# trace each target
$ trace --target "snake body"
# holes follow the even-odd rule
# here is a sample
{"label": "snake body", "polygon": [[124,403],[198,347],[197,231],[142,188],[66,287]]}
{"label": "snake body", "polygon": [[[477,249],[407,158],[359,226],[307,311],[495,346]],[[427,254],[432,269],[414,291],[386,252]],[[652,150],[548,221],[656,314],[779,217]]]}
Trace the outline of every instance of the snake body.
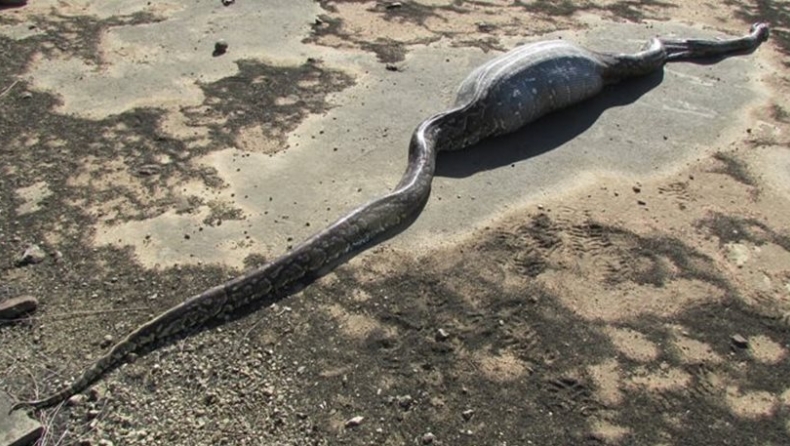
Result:
{"label": "snake body", "polygon": [[223,284],[202,292],[169,309],[135,329],[111,348],[69,385],[43,399],[15,404],[11,411],[24,407],[39,409],[55,405],[84,390],[106,373],[122,364],[127,355],[155,342],[197,327],[224,314],[289,293],[308,285],[354,255],[398,233],[417,217],[429,197],[438,152],[462,149],[486,138],[511,132],[546,114],[579,102],[598,94],[608,84],[658,71],[667,61],[713,57],[753,51],[768,37],[768,25],[757,23],[745,37],[723,40],[692,40],[652,39],[644,50],[634,54],[617,54],[593,52],[562,40],[547,41],[521,46],[494,59],[474,70],[461,84],[454,105],[448,110],[430,117],[419,124],[410,141],[407,169],[396,187],[389,193],[355,209],[274,261]]}

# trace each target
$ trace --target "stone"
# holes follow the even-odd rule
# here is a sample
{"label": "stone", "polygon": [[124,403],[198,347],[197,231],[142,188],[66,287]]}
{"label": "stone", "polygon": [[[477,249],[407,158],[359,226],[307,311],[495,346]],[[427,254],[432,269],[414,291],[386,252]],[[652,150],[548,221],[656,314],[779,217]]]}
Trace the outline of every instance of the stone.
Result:
{"label": "stone", "polygon": [[743,349],[748,348],[749,345],[748,340],[739,334],[735,334],[731,336],[731,341],[734,346]]}
{"label": "stone", "polygon": [[33,312],[37,309],[38,301],[34,296],[24,295],[5,300],[5,301],[0,302],[0,321],[7,321],[16,319],[27,313]]}
{"label": "stone", "polygon": [[401,396],[397,397],[397,401],[400,407],[406,410],[407,410],[412,406],[413,402],[413,398],[409,395],[403,395],[405,396]]}
{"label": "stone", "polygon": [[223,39],[220,39],[215,42],[214,52],[213,53],[214,56],[218,56],[226,53],[229,46],[227,42]]}
{"label": "stone", "polygon": [[21,257],[16,260],[16,266],[24,266],[33,264],[37,264],[42,262],[47,258],[46,254],[43,249],[39,246],[35,244],[31,244],[24,252]]}
{"label": "stone", "polygon": [[345,426],[347,428],[352,428],[358,426],[363,422],[364,418],[364,417],[360,416],[356,416],[351,418],[346,421]]}

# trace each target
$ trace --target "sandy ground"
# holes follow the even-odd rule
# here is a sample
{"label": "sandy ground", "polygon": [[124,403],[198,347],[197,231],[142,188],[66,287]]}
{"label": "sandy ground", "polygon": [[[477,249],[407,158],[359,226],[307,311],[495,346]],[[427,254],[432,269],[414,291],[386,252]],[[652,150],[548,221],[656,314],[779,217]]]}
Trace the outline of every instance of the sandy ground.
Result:
{"label": "sandy ground", "polygon": [[[131,359],[70,404],[34,415],[49,428],[41,444],[498,444],[781,445],[790,436],[790,231],[788,60],[790,20],[786,2],[456,1],[373,2],[341,1],[194,2],[60,1],[0,9],[0,249],[5,263],[0,273],[0,299],[32,294],[41,304],[33,317],[0,328],[0,387],[17,400],[48,392],[78,373],[108,346],[158,312],[281,253],[336,217],[393,186],[402,171],[410,130],[452,98],[455,85],[476,64],[519,43],[557,35],[603,49],[626,49],[655,34],[740,35],[756,20],[771,21],[773,37],[754,54],[704,66],[672,65],[660,76],[610,88],[597,100],[544,119],[523,131],[441,158],[432,198],[413,228],[362,254],[307,289],[249,315],[195,332]],[[48,254],[42,263],[19,267],[14,263],[32,243]],[[211,56],[217,38],[229,41],[228,54]]]}

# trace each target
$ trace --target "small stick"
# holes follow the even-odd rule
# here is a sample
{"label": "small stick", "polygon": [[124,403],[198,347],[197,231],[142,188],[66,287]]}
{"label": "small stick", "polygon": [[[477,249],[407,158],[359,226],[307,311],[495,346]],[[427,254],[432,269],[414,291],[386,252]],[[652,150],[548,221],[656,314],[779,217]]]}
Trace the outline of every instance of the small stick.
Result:
{"label": "small stick", "polygon": [[8,87],[1,92],[0,93],[0,98],[1,98],[8,94],[13,87],[18,83],[19,83],[19,80],[17,79]]}

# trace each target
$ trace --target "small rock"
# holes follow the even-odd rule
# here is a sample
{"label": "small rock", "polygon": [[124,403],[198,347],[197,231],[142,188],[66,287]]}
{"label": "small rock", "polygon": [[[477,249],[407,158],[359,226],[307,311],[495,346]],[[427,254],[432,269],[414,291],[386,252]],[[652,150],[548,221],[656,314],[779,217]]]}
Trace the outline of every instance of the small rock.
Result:
{"label": "small rock", "polygon": [[105,335],[100,344],[101,349],[102,348],[106,348],[110,346],[113,343],[114,339],[112,335],[108,334],[109,335]]}
{"label": "small rock", "polygon": [[447,331],[442,328],[439,328],[436,333],[435,338],[438,341],[443,341],[447,340],[450,336],[450,335]]}
{"label": "small rock", "polygon": [[475,412],[473,409],[469,409],[462,412],[462,414],[463,418],[468,421],[469,420],[472,418]]}
{"label": "small rock", "polygon": [[224,6],[228,6],[236,2],[234,1],[236,0],[222,0],[223,7]]}
{"label": "small rock", "polygon": [[24,266],[32,264],[37,264],[42,262],[47,258],[46,254],[43,249],[39,246],[35,244],[30,244],[22,255],[16,262],[17,266]]}
{"label": "small rock", "polygon": [[38,301],[35,297],[26,295],[8,299],[0,303],[0,320],[14,320],[27,313],[33,312],[37,309]]}
{"label": "small rock", "polygon": [[401,396],[397,397],[397,401],[400,406],[404,409],[408,410],[411,406],[413,403],[413,398],[409,395],[404,395],[406,396]]}
{"label": "small rock", "polygon": [[637,204],[641,206],[645,206],[647,203],[645,201],[641,200],[637,200]]}
{"label": "small rock", "polygon": [[26,91],[22,93],[21,96],[24,99],[31,99],[33,96],[32,92]]}
{"label": "small rock", "polygon": [[422,443],[428,445],[426,444],[431,444],[433,443],[435,439],[435,435],[433,433],[429,432],[422,436]]}
{"label": "small rock", "polygon": [[87,396],[83,394],[77,394],[72,396],[67,400],[67,404],[70,406],[80,406],[87,402]]}
{"label": "small rock", "polygon": [[55,262],[58,263],[62,262],[63,260],[63,254],[61,251],[57,250],[53,252],[52,251],[51,255]]}
{"label": "small rock", "polygon": [[229,46],[227,42],[223,39],[219,39],[219,40],[215,42],[215,45],[213,54],[214,56],[218,56],[226,53]]}
{"label": "small rock", "polygon": [[640,193],[641,191],[641,187],[637,186],[633,186],[632,189],[635,193]]}
{"label": "small rock", "polygon": [[731,336],[731,341],[734,346],[743,349],[748,348],[749,344],[748,345],[748,340],[739,334],[735,334]]}
{"label": "small rock", "polygon": [[345,426],[347,428],[352,428],[358,426],[363,422],[364,418],[364,417],[360,416],[356,416],[352,418],[351,418],[346,421]]}
{"label": "small rock", "polygon": [[89,389],[87,397],[89,402],[95,402],[102,398],[106,397],[107,393],[102,386],[97,386]]}
{"label": "small rock", "polygon": [[396,9],[402,7],[402,3],[400,2],[388,2],[385,7],[387,9]]}
{"label": "small rock", "polygon": [[395,72],[399,71],[399,69],[397,65],[388,63],[388,64],[385,65],[386,70]]}

